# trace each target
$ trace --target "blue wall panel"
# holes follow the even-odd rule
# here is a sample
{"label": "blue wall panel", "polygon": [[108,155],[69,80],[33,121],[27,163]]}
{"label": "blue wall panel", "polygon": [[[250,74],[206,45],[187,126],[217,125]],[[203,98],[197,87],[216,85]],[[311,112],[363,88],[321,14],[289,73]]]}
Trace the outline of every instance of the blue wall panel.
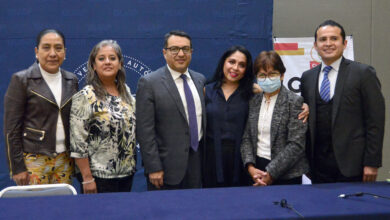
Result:
{"label": "blue wall panel", "polygon": [[[27,68],[35,61],[34,49],[36,36],[39,31],[45,28],[55,28],[61,30],[66,36],[67,58],[62,67],[77,74],[81,81],[85,73],[85,66],[90,51],[97,42],[103,39],[115,39],[121,46],[125,59],[127,75],[127,82],[134,94],[140,76],[165,64],[162,52],[164,34],[173,29],[181,29],[192,35],[194,51],[190,68],[199,71],[207,77],[211,76],[217,64],[218,59],[226,49],[233,45],[240,44],[248,48],[254,57],[261,51],[272,49],[272,24],[273,0],[130,0],[87,0],[83,1],[75,0],[35,0],[31,1],[19,0],[8,1],[0,0],[0,65],[1,69],[0,92],[0,102],[3,106],[4,96],[11,76],[14,72]],[[12,183],[9,178],[6,160],[4,135],[0,135],[0,189]],[[3,107],[0,107],[0,129],[3,134]]]}

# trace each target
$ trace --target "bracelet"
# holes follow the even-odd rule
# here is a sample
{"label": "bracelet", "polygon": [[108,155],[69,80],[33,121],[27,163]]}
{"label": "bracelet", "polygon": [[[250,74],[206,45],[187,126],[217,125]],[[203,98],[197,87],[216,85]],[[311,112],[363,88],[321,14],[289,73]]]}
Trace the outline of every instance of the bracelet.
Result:
{"label": "bracelet", "polygon": [[82,185],[91,183],[95,181],[95,180],[93,177],[91,180],[85,181],[82,182]]}

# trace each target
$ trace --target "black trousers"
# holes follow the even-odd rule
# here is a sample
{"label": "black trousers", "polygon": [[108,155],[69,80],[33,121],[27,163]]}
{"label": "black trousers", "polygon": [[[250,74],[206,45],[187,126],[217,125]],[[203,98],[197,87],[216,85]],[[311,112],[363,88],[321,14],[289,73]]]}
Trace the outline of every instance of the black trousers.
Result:
{"label": "black trousers", "polygon": [[[300,177],[297,177],[289,179],[278,179],[273,181],[272,185],[285,185],[298,184],[302,184],[302,176],[298,176]],[[256,168],[262,170],[262,171],[266,171],[265,167],[267,166],[270,161],[270,160],[256,156]]]}
{"label": "black trousers", "polygon": [[[195,152],[191,147],[189,150],[189,154],[187,168],[186,173],[183,179],[179,184],[175,185],[171,185],[164,183],[164,185],[159,189],[162,190],[187,189],[196,188],[200,188],[202,187],[201,174],[201,144],[200,142],[198,150]],[[147,190],[150,191],[159,190],[154,185],[150,183],[148,176],[147,177]]]}
{"label": "black trousers", "polygon": [[[135,175],[133,175],[121,178],[114,178],[110,179],[104,178],[100,178],[93,176],[95,180],[96,185],[98,194],[99,193],[120,192],[130,192],[132,187],[133,177]],[[80,183],[80,188],[82,195],[84,192],[83,193],[82,177],[80,173],[79,172],[76,176]]]}
{"label": "black trousers", "polygon": [[333,151],[329,151],[325,152],[317,153],[315,155],[314,166],[312,170],[312,183],[325,183],[346,182],[361,182],[363,177],[362,175],[350,177],[347,177],[342,174],[339,168]]}

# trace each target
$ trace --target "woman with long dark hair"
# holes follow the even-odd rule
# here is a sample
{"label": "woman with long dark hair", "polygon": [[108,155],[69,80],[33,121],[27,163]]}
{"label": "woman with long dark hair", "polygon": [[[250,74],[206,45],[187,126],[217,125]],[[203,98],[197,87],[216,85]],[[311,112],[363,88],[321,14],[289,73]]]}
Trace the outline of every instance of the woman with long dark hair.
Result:
{"label": "woman with long dark hair", "polygon": [[204,187],[219,187],[244,186],[249,184],[249,177],[246,173],[241,161],[240,150],[241,139],[243,134],[248,113],[248,104],[249,100],[253,95],[254,76],[252,70],[252,57],[249,51],[242,46],[234,46],[224,52],[220,59],[211,82],[205,86],[205,97],[207,117],[206,142],[206,147],[204,157],[204,170],[203,174],[204,182]]}

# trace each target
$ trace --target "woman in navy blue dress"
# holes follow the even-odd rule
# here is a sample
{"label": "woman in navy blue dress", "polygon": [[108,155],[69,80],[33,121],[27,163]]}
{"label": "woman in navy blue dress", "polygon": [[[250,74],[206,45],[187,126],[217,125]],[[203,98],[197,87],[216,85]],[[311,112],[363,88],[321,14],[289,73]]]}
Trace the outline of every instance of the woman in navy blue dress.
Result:
{"label": "woman in navy blue dress", "polygon": [[245,48],[241,46],[233,46],[224,53],[220,59],[214,75],[209,84],[205,85],[205,97],[207,117],[207,127],[206,140],[207,146],[205,150],[204,161],[204,170],[203,174],[204,182],[204,187],[220,187],[245,186],[250,184],[250,179],[243,166],[241,161],[240,148],[241,140],[248,115],[248,101],[253,95],[253,88],[255,77],[252,71],[252,57],[249,51]]}

